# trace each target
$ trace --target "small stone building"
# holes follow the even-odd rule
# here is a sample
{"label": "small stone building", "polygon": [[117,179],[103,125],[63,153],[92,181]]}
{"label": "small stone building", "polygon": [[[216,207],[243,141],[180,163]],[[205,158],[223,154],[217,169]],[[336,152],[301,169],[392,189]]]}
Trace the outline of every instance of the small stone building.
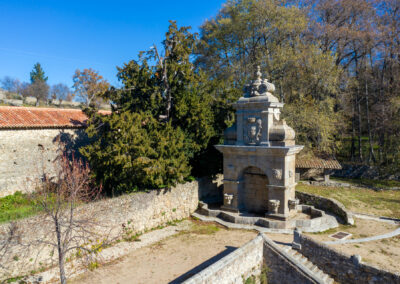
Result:
{"label": "small stone building", "polygon": [[332,171],[343,169],[339,162],[335,159],[325,159],[314,157],[310,158],[302,157],[298,157],[296,160],[296,181],[299,181],[301,179],[313,179],[319,181],[329,182],[330,175],[334,172]]}
{"label": "small stone building", "polygon": [[[19,191],[30,191],[34,190],[35,181],[45,173],[50,174],[54,173],[54,161],[59,153],[58,150],[59,146],[58,141],[60,140],[65,143],[71,142],[84,144],[87,139],[84,133],[85,124],[87,117],[81,110],[75,109],[42,108],[30,107],[22,107],[0,106],[0,197]],[[111,112],[101,111],[105,114]]]}

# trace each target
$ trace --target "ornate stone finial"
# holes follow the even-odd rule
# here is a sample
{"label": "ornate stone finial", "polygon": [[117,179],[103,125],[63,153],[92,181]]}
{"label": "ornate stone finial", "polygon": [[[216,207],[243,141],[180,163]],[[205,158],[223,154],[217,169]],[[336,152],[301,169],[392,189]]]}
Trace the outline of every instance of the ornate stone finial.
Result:
{"label": "ornate stone finial", "polygon": [[260,66],[258,64],[257,68],[256,77],[257,75],[256,79],[257,77],[257,81],[261,81],[262,79],[262,75]]}
{"label": "ornate stone finial", "polygon": [[262,75],[260,66],[257,66],[256,71],[254,75],[254,79],[251,82],[251,83],[245,86],[245,97],[269,96],[271,96],[274,98],[271,98],[273,101],[278,101],[272,95],[272,94],[275,90],[275,86],[266,79],[262,79]]}

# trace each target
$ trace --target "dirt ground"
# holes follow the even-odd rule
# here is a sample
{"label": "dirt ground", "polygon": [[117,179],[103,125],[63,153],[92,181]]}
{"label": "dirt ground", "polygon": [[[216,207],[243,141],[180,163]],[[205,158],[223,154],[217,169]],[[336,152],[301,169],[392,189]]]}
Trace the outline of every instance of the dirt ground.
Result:
{"label": "dirt ground", "polygon": [[191,227],[187,230],[167,238],[152,245],[138,249],[127,255],[118,261],[104,265],[97,269],[91,272],[89,271],[75,279],[68,283],[100,284],[101,283],[166,283],[170,282],[175,283],[179,283],[221,258],[252,239],[258,234],[254,231],[236,230],[229,230],[214,224],[210,224],[193,221]]}
{"label": "dirt ground", "polygon": [[357,239],[369,237],[377,235],[381,235],[395,230],[399,226],[397,225],[371,220],[355,218],[355,226],[347,226],[341,225],[337,228],[328,230],[328,231],[321,233],[305,233],[319,241],[333,241],[338,240],[328,237],[333,233],[341,231],[347,232],[353,234],[349,239]]}
{"label": "dirt ground", "polygon": [[[253,231],[237,230],[230,230],[213,223],[206,223],[192,220],[186,229],[153,244],[137,249],[120,259],[111,263],[105,264],[93,271],[89,271],[67,283],[86,283],[90,284],[107,283],[179,283],[205,268],[255,237],[257,233]],[[335,249],[350,255],[357,254],[361,255],[362,261],[392,271],[400,271],[400,235],[393,238],[370,242],[338,245],[330,245]],[[356,219],[356,226],[341,226],[323,233],[313,233],[306,234],[319,241],[332,241],[329,235],[339,231],[344,231],[354,234],[350,239],[363,238],[386,233],[395,230],[398,226],[391,224],[370,220]],[[293,235],[283,234],[265,234],[279,244],[290,244],[293,240]]]}
{"label": "dirt ground", "polygon": [[400,270],[400,235],[392,238],[375,241],[360,243],[337,245],[332,245],[332,247],[340,251],[349,255],[357,254],[361,256],[363,262],[377,266],[383,269],[398,273]]}
{"label": "dirt ground", "polygon": [[[393,272],[400,271],[400,236],[396,236],[396,237],[375,241],[360,243],[330,245],[335,249],[348,255],[352,255],[357,254],[361,256],[363,262],[368,263]],[[306,234],[319,241],[332,241],[336,240],[328,237],[335,232],[342,231],[350,233],[354,235],[350,239],[356,239],[374,236],[384,234],[395,230],[399,226],[395,225],[371,220],[359,219],[355,219],[356,226],[340,226],[340,227],[323,233],[315,234]]]}

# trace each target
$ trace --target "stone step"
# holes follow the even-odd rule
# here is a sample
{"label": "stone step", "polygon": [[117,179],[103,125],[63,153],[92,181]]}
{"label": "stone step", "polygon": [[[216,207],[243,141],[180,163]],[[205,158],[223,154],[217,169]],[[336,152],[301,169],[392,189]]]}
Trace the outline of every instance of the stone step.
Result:
{"label": "stone step", "polygon": [[283,251],[284,251],[291,256],[297,261],[301,263],[309,269],[314,275],[320,279],[326,284],[330,284],[334,283],[334,279],[332,279],[329,275],[325,273],[316,265],[298,251],[291,248],[291,246],[287,245],[280,245]]}

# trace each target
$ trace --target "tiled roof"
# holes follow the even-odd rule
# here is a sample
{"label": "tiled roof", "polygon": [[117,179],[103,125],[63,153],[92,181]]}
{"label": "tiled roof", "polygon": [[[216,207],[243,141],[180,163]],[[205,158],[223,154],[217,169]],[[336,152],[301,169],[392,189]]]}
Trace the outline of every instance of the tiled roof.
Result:
{"label": "tiled roof", "polygon": [[342,167],[338,161],[334,159],[330,159],[312,158],[304,158],[298,157],[300,158],[296,158],[296,168],[311,168],[332,169],[342,169]]}
{"label": "tiled roof", "polygon": [[[22,107],[0,106],[0,129],[24,129],[47,128],[81,128],[86,126],[87,117],[81,110],[75,109],[46,108],[30,107]],[[112,113],[109,111],[100,111],[100,113],[107,114]]]}

